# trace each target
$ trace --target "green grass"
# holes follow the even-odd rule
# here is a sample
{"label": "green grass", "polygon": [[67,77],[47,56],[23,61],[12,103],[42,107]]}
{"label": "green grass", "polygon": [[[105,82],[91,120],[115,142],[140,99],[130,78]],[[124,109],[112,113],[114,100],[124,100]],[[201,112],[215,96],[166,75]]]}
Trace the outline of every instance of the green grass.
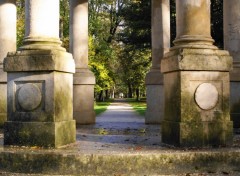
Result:
{"label": "green grass", "polygon": [[127,101],[139,115],[144,116],[145,116],[146,108],[146,101],[137,101],[134,99],[127,99]]}
{"label": "green grass", "polygon": [[96,116],[104,112],[104,110],[105,112],[107,108],[111,102],[112,101],[108,101],[104,102],[95,102],[94,109],[94,110],[96,114]]}

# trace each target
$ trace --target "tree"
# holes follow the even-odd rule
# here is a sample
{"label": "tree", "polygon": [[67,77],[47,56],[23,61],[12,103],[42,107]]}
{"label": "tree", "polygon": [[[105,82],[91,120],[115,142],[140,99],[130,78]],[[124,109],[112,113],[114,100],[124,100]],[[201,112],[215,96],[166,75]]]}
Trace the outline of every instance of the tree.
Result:
{"label": "tree", "polygon": [[139,94],[141,88],[144,89],[145,85],[144,83],[146,74],[150,67],[151,59],[150,61],[151,51],[151,6],[150,1],[146,0],[140,0],[138,1],[134,1],[126,5],[123,9],[121,14],[123,21],[118,37],[118,41],[120,42],[122,48],[121,52],[119,56],[120,64],[121,69],[122,67],[122,80],[124,84],[128,87],[128,97],[133,97],[133,92],[135,92],[136,97],[139,101],[140,92]]}
{"label": "tree", "polygon": [[223,0],[212,0],[211,3],[211,34],[213,38],[215,41],[215,45],[219,47],[219,48],[223,48]]}

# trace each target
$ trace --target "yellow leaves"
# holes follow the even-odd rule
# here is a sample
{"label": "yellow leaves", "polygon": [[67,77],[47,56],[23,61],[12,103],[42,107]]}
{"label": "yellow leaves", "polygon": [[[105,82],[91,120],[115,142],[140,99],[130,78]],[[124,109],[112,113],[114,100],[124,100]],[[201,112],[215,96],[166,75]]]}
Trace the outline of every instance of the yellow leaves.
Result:
{"label": "yellow leaves", "polygon": [[110,133],[105,129],[101,128],[99,129],[98,130],[98,134],[102,135],[106,135]]}

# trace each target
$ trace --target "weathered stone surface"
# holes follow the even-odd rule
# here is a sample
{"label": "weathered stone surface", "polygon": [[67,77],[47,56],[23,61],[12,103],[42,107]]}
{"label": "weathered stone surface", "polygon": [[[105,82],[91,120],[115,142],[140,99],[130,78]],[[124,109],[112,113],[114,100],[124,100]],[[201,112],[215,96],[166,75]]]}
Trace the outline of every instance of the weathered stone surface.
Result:
{"label": "weathered stone surface", "polygon": [[56,151],[48,150],[26,150],[22,149],[12,152],[14,151],[5,148],[4,150],[0,152],[0,167],[1,171],[24,173],[58,175],[115,175],[119,174],[124,175],[177,175],[182,174],[184,175],[192,173],[199,174],[203,173],[216,175],[226,173],[239,175],[240,153],[238,149],[211,150],[197,151],[196,150],[190,151],[176,150],[178,151],[164,150],[161,152],[150,151],[144,152],[139,151],[135,152],[113,153],[111,151],[103,153],[94,154],[88,153],[84,153],[77,151],[67,150],[64,152],[60,149]]}
{"label": "weathered stone surface", "polygon": [[73,83],[73,95],[75,95],[73,98],[73,116],[76,121],[77,124],[94,124],[95,122],[94,100],[94,93],[95,77],[92,72],[91,72],[87,69],[78,69],[78,72],[74,74]]}
{"label": "weathered stone surface", "polygon": [[[11,91],[8,91],[8,120],[13,121],[41,121],[45,122],[50,121],[52,122],[57,121],[64,121],[72,118],[72,102],[73,98],[72,97],[73,81],[72,74],[68,73],[58,72],[14,72],[8,74],[8,85]],[[21,108],[19,104],[18,97],[19,91],[24,85],[31,83],[38,87],[41,92],[42,100],[39,106],[35,109],[31,111],[26,110]]]}
{"label": "weathered stone surface", "polygon": [[152,66],[150,70],[146,76],[145,82],[147,89],[147,108],[145,118],[145,123],[149,124],[150,123],[156,124],[161,123],[163,116],[163,80],[163,76],[160,70],[161,59],[163,58],[164,54],[169,50],[170,46],[170,4],[169,0],[152,0],[151,6],[152,14],[151,28],[152,30]]}
{"label": "weathered stone surface", "polygon": [[[185,49],[172,51],[162,60],[162,71],[167,71],[164,73],[165,99],[165,114],[163,123],[162,136],[162,142],[178,146],[186,146],[188,147],[193,146],[222,145],[231,145],[232,135],[232,122],[230,121],[229,106],[229,71],[231,67],[231,57],[228,55],[221,55],[222,51],[216,56],[213,55],[219,51],[214,50],[207,50],[207,55],[204,49]],[[207,85],[215,86],[210,89],[214,89],[215,99],[208,100],[207,96],[205,99],[206,105],[202,100],[196,101],[199,86],[208,84]],[[208,60],[209,64],[206,64],[206,60]],[[209,55],[210,59],[206,59]],[[222,69],[220,66],[222,62]],[[177,53],[179,55],[173,55]]]}
{"label": "weathered stone surface", "polygon": [[26,50],[22,51],[19,51],[11,53],[8,53],[8,55],[6,59],[4,59],[4,71],[8,72],[31,71],[57,71],[74,73],[75,71],[75,66],[74,61],[71,54],[63,51],[55,50]]}
{"label": "weathered stone surface", "polygon": [[162,121],[164,117],[164,89],[163,85],[159,84],[160,85],[148,85],[146,89],[147,89],[146,92],[148,96],[147,99],[147,108],[145,116],[145,123],[148,124],[160,124]]}
{"label": "weathered stone surface", "polygon": [[225,0],[223,1],[224,13],[224,49],[228,50],[233,58],[233,69],[230,73],[230,86],[231,90],[230,93],[231,115],[234,125],[235,128],[240,126],[240,109],[239,111],[240,94],[238,90],[240,86],[240,62],[239,64],[240,58],[240,32],[239,34],[240,25],[239,21],[240,17],[239,9],[240,5],[240,1],[236,0],[228,1],[229,0]]}
{"label": "weathered stone surface", "polygon": [[147,85],[163,85],[163,75],[160,71],[160,67],[159,70],[149,71],[146,76],[145,83]]}
{"label": "weathered stone surface", "polygon": [[216,88],[213,84],[209,83],[201,83],[197,88],[195,92],[195,100],[199,107],[204,110],[209,110],[215,107],[218,101],[218,92]]}
{"label": "weathered stone surface", "polygon": [[67,144],[74,143],[76,139],[76,125],[75,120],[67,120],[69,121],[51,122],[9,122],[9,121],[4,124],[4,145],[8,145],[27,146],[31,146],[52,147],[56,148]]}
{"label": "weathered stone surface", "polygon": [[213,48],[217,49],[216,47],[212,45],[213,41],[214,41],[211,36],[210,31],[210,0],[200,0],[196,1],[188,0],[183,0],[179,1],[176,1],[176,11],[177,15],[176,16],[177,36],[174,42],[175,46],[172,48],[183,48],[187,47],[194,48]]}
{"label": "weathered stone surface", "polygon": [[23,109],[23,110],[30,111],[31,111],[37,108],[41,103],[42,97],[42,93],[38,86],[32,83],[25,83],[27,84],[23,84],[18,90],[18,92],[16,98],[19,104]]}
{"label": "weathered stone surface", "polygon": [[228,71],[231,69],[232,65],[232,58],[229,54],[228,51],[221,50],[205,49],[198,49],[182,48],[184,49],[179,49],[173,50],[166,54],[164,58],[161,63],[161,71],[165,73],[166,72],[182,70],[193,70],[206,71],[210,70],[223,71]]}
{"label": "weathered stone surface", "polygon": [[78,95],[78,97],[74,97],[73,99],[74,105],[73,104],[74,109],[73,113],[73,117],[76,121],[77,124],[94,124],[95,122],[96,116],[95,118],[94,103],[94,85],[74,85],[73,93]]}
{"label": "weathered stone surface", "polygon": [[3,60],[6,56],[9,51],[15,51],[16,49],[16,15],[17,11],[16,6],[16,1],[14,0],[4,0],[0,2],[0,43],[1,47],[0,48],[0,98],[0,126],[3,126],[3,123],[6,121],[7,115],[7,74],[3,72]]}
{"label": "weathered stone surface", "polygon": [[95,77],[93,73],[89,70],[88,65],[88,1],[84,0],[70,0],[70,13],[71,11],[70,20],[70,51],[73,55],[76,65],[76,73],[74,74],[73,87],[73,96],[74,94],[73,103],[74,119],[76,119],[77,124],[95,124],[94,99],[94,93]]}
{"label": "weathered stone surface", "polygon": [[[18,68],[16,63],[12,62],[8,62],[8,58],[12,61],[15,60],[14,55],[5,59],[6,63],[9,63],[8,68],[8,93],[8,120],[4,126],[5,145],[17,145],[21,146],[24,145],[33,146],[35,145],[43,147],[58,147],[75,141],[75,121],[73,120],[73,75],[71,72],[75,70],[73,59],[70,54],[61,53],[61,57],[57,57],[59,53],[59,50],[56,55],[44,55],[51,59],[52,58],[58,62],[66,63],[66,65],[61,65],[67,69],[59,71],[48,70],[48,59],[41,61],[41,55],[35,53],[57,53],[54,51],[33,51],[34,54],[39,62],[44,63],[41,65],[36,65],[35,70],[28,66],[32,65],[27,63],[26,70],[22,71],[20,65]],[[22,51],[18,54],[24,54],[25,59],[32,63],[33,55],[29,54],[29,56],[25,53],[31,53],[31,51]],[[65,55],[69,57],[64,61],[64,57]],[[16,57],[21,62],[17,53]],[[69,71],[71,73],[63,72],[65,71]],[[69,66],[67,61],[70,61]],[[36,67],[40,68],[37,71]]]}
{"label": "weathered stone surface", "polygon": [[77,69],[76,74],[75,72],[73,81],[74,85],[95,85],[95,81],[96,82],[94,74],[88,69]]}
{"label": "weathered stone surface", "polygon": [[30,0],[26,0],[26,29],[25,36],[28,37],[28,36],[38,38],[54,38],[58,39],[59,37],[59,0],[50,0],[52,1],[46,0],[33,0],[35,1]]}

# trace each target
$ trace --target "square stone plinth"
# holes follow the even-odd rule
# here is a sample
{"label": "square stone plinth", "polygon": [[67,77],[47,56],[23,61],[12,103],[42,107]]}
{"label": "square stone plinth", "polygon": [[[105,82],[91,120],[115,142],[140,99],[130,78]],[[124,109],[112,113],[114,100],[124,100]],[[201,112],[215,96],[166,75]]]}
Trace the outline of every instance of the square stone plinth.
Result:
{"label": "square stone plinth", "polygon": [[25,51],[19,51],[15,53],[9,53],[7,58],[4,59],[4,70],[7,71],[7,95],[8,99],[7,106],[7,121],[4,126],[4,144],[7,145],[30,146],[49,147],[57,147],[74,142],[76,137],[76,129],[75,120],[73,120],[73,74],[75,67],[72,55],[63,51],[53,50],[29,50]]}
{"label": "square stone plinth", "polygon": [[93,73],[88,69],[77,69],[77,71],[74,75],[73,80],[73,117],[76,121],[77,124],[84,124],[82,125],[90,124],[94,124],[96,120],[96,118],[94,108],[94,93],[95,77]]}
{"label": "square stone plinth", "polygon": [[162,127],[162,141],[165,143],[177,146],[186,147],[221,146],[231,145],[233,134],[233,125],[230,120],[229,89],[229,70],[231,66],[231,57],[226,53],[228,52],[202,49],[182,49],[184,50],[171,51],[163,60],[162,70],[164,73],[164,94],[165,100],[164,119]]}
{"label": "square stone plinth", "polygon": [[178,146],[184,146],[188,147],[192,146],[223,145],[227,145],[231,144],[232,136],[232,122],[230,121],[229,108],[229,74],[226,72],[192,71],[182,71],[178,72],[166,73],[164,78],[165,82],[165,117],[163,122],[162,137],[163,142],[166,143]]}
{"label": "square stone plinth", "polygon": [[76,125],[75,120],[68,120],[70,121],[54,122],[9,122],[9,121],[4,124],[4,145],[30,146],[52,147],[56,148],[61,146],[75,142],[76,138]]}
{"label": "square stone plinth", "polygon": [[56,122],[69,120],[73,120],[73,102],[73,75],[70,73],[58,72],[54,71],[52,72],[12,72],[8,73],[8,121],[18,121],[27,122],[31,121],[40,122]]}

